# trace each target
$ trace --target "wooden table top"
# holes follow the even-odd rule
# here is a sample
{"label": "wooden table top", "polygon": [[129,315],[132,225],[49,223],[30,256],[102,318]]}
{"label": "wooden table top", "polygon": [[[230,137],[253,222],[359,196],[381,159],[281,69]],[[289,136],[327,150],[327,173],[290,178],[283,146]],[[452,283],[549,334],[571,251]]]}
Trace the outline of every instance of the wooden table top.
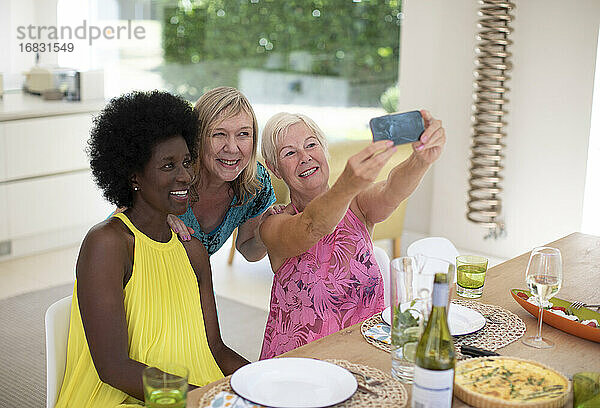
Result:
{"label": "wooden table top", "polygon": [[[566,300],[578,300],[596,303],[600,300],[600,237],[578,233],[574,233],[547,245],[560,249],[563,257],[564,282],[558,296]],[[555,341],[555,348],[540,350],[523,345],[520,340],[498,350],[500,354],[539,361],[569,376],[582,371],[600,371],[600,344],[574,336],[544,324],[542,330],[543,336]],[[378,368],[389,374],[391,367],[391,358],[389,354],[367,343],[360,332],[360,323],[346,329],[305,345],[282,355],[286,357],[307,357],[321,359],[343,359],[356,363]],[[534,335],[537,329],[537,322],[535,318],[518,305],[509,293],[512,288],[527,288],[525,281],[525,271],[529,257],[529,252],[487,270],[483,296],[477,300],[483,303],[498,305],[516,314],[525,322],[527,329],[525,336]],[[195,408],[199,399],[213,384],[191,391],[188,397],[188,406]],[[469,406],[455,398],[453,407]],[[571,400],[565,406],[571,406]]]}

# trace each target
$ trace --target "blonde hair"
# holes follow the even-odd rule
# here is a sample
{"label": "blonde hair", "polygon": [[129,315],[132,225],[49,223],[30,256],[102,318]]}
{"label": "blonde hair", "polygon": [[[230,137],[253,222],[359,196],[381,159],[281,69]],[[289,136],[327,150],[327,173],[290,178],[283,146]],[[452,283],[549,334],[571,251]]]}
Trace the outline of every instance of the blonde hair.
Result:
{"label": "blonde hair", "polygon": [[[194,109],[198,116],[198,145],[199,157],[194,166],[196,178],[194,182],[194,190],[200,181],[198,177],[203,166],[202,155],[210,142],[210,133],[214,125],[244,112],[252,118],[253,126],[253,146],[251,156],[248,164],[236,178],[230,183],[237,200],[237,205],[241,205],[251,200],[262,186],[257,179],[257,148],[258,126],[255,114],[247,98],[238,90],[232,87],[217,87],[207,92],[199,98],[195,104]],[[198,201],[198,192],[193,190],[192,200]]]}
{"label": "blonde hair", "polygon": [[262,156],[269,165],[276,168],[278,163],[278,159],[277,144],[286,136],[289,127],[297,123],[304,123],[313,133],[321,145],[328,158],[328,150],[327,141],[324,133],[314,121],[307,116],[302,114],[293,114],[285,112],[280,112],[271,117],[267,122],[262,132],[261,147]]}

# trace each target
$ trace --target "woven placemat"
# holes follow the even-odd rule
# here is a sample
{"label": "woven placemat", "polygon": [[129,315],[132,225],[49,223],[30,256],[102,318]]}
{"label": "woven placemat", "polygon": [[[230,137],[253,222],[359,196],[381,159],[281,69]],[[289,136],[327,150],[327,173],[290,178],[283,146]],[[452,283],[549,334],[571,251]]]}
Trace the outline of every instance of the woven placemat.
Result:
{"label": "woven placemat", "polygon": [[473,300],[457,299],[453,299],[452,303],[464,306],[470,308],[479,312],[486,317],[486,325],[480,331],[467,335],[454,338],[455,344],[459,346],[464,345],[474,346],[488,350],[495,351],[521,338],[526,333],[526,326],[522,319],[510,311],[498,306],[478,302]]}
{"label": "woven placemat", "polygon": [[[330,359],[325,360],[326,361],[347,369],[354,373],[359,385],[365,385],[365,379],[363,375],[382,382],[382,384],[367,387],[376,393],[376,395],[358,390],[348,400],[332,406],[338,408],[354,408],[367,406],[376,408],[393,407],[406,407],[408,396],[406,389],[402,383],[380,370],[375,368],[359,364],[352,363],[346,360]],[[234,393],[230,385],[230,376],[228,376],[210,389],[201,397],[197,408],[203,408],[209,406],[217,394],[224,391],[230,393]]]}
{"label": "woven placemat", "polygon": [[370,337],[366,336],[366,332],[374,326],[378,324],[386,324],[381,317],[381,313],[377,313],[366,320],[362,323],[361,328],[361,332],[365,340],[370,344],[378,348],[387,352],[391,352],[391,345],[386,343],[382,341],[377,340]]}
{"label": "woven placemat", "polygon": [[[457,349],[457,359],[466,358],[458,351],[462,345],[467,345],[474,346],[488,350],[495,351],[517,340],[523,336],[526,330],[526,325],[517,315],[499,306],[481,303],[473,300],[453,299],[452,303],[464,306],[470,308],[479,312],[487,318],[486,324],[484,328],[474,333],[462,336],[454,337],[454,342]],[[365,335],[366,331],[375,325],[384,323],[380,314],[376,314],[362,323],[361,328],[361,332],[366,341],[372,345],[385,351],[391,352],[391,345],[385,343],[381,341],[370,338]]]}

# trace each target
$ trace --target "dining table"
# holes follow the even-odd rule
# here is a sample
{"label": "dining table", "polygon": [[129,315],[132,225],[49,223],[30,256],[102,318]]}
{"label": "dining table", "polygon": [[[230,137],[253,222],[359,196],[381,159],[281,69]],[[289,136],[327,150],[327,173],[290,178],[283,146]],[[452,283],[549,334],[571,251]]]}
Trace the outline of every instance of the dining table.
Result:
{"label": "dining table", "polygon": [[[569,301],[581,301],[589,303],[600,303],[600,237],[575,232],[546,245],[560,249],[563,260],[563,284],[557,296]],[[544,323],[542,335],[555,343],[555,347],[548,349],[537,349],[524,345],[519,339],[496,351],[502,355],[537,361],[546,365],[571,378],[573,374],[584,371],[600,371],[600,343],[580,338],[545,324]],[[389,353],[373,346],[366,341],[361,333],[361,324],[359,323],[281,355],[280,357],[301,357],[319,359],[340,359],[376,368],[389,374],[391,370],[391,357]],[[537,317],[531,315],[512,298],[510,291],[515,288],[526,289],[525,272],[528,263],[530,251],[491,268],[487,272],[483,294],[478,300],[482,303],[496,305],[513,312],[525,322],[527,329],[525,336],[535,335],[537,328]],[[188,395],[188,408],[196,408],[201,397],[212,387],[229,378],[226,378],[191,391]],[[470,406],[455,397],[453,407],[466,407]],[[572,395],[564,406],[572,407]],[[409,395],[411,391],[411,384],[405,384]]]}

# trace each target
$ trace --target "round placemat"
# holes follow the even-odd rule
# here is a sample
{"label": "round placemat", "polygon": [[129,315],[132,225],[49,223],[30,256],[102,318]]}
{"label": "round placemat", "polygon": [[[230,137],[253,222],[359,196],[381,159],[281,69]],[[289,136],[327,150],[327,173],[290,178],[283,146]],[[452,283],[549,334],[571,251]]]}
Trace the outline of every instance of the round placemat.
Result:
{"label": "round placemat", "polygon": [[[353,373],[356,378],[359,385],[363,385],[375,392],[377,395],[358,390],[351,398],[334,406],[339,408],[370,407],[405,407],[408,400],[408,395],[405,387],[400,381],[395,379],[390,375],[376,368],[349,362],[345,360],[331,359],[326,360],[348,370]],[[366,386],[364,375],[372,379],[382,381],[382,384],[370,386]]]}
{"label": "round placemat", "polygon": [[487,350],[494,351],[507,345],[521,338],[526,333],[526,326],[522,319],[512,312],[498,306],[478,302],[473,300],[457,299],[453,299],[452,303],[464,306],[480,312],[486,319],[486,324],[483,329],[471,334],[462,336],[455,337],[454,341],[457,346],[467,345],[482,348]]}
{"label": "round placemat", "polygon": [[[377,324],[386,324],[381,317],[381,313],[375,315],[364,321],[361,327],[361,332],[365,340],[372,345],[384,351],[391,353],[391,345],[379,340],[370,337],[365,334],[371,328]],[[456,358],[460,360],[461,359],[465,358],[460,351],[460,347],[455,343],[455,348]]]}
{"label": "round placemat", "polygon": [[230,385],[231,374],[219,380],[207,391],[201,396],[196,407],[191,408],[200,408],[209,407],[212,401],[219,393],[223,391],[235,394]]}
{"label": "round placemat", "polygon": [[[376,408],[393,407],[405,407],[408,400],[408,395],[406,389],[402,383],[380,370],[375,368],[359,364],[352,363],[346,360],[330,359],[325,360],[351,371],[357,380],[358,384],[366,387],[376,393],[377,395],[358,389],[348,400],[332,406],[339,408],[354,408],[367,406]],[[230,385],[230,375],[221,380],[204,394],[199,401],[197,408],[201,408],[210,406],[212,400],[222,391],[235,394]],[[370,377],[370,381],[377,380],[383,383],[371,386],[366,386],[366,380],[364,376]]]}
{"label": "round placemat", "polygon": [[[464,306],[480,312],[486,319],[486,324],[483,329],[468,335],[454,337],[454,341],[457,352],[457,359],[466,358],[459,351],[462,345],[474,346],[491,351],[495,351],[517,340],[523,336],[526,331],[526,325],[517,315],[501,307],[495,305],[485,304],[473,300],[457,299],[453,299],[452,303]],[[385,351],[391,352],[391,345],[385,343],[381,341],[370,338],[365,335],[368,330],[377,324],[384,324],[379,312],[363,322],[361,326],[361,332],[366,341],[372,345]]]}
{"label": "round placemat", "polygon": [[391,345],[379,340],[374,339],[370,337],[366,336],[366,332],[374,326],[378,324],[386,324],[381,317],[381,313],[377,313],[366,320],[362,323],[361,328],[361,332],[365,340],[370,344],[378,348],[387,352],[391,352]]}

